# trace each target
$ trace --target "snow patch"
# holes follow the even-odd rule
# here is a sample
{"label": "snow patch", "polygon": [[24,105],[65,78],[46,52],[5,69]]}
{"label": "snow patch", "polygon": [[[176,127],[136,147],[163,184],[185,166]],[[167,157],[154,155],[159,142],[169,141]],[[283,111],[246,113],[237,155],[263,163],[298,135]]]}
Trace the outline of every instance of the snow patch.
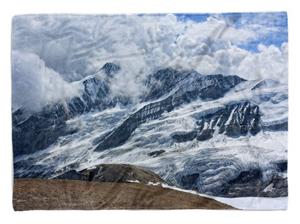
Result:
{"label": "snow patch", "polygon": [[127,182],[132,183],[140,183],[140,181],[138,180],[126,180]]}

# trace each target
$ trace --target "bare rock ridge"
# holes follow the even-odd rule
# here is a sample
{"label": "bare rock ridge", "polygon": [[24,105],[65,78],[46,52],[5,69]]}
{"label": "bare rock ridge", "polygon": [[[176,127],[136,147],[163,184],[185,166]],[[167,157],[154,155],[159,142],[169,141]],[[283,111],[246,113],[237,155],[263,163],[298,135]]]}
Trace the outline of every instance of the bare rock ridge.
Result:
{"label": "bare rock ridge", "polygon": [[54,179],[61,179],[78,180],[87,181],[106,182],[110,182],[123,183],[134,182],[146,184],[150,182],[155,183],[165,183],[165,181],[161,179],[158,175],[141,167],[131,165],[127,164],[100,164],[93,168],[89,169],[81,170],[82,171],[71,170],[60,175]]}
{"label": "bare rock ridge", "polygon": [[184,80],[193,74],[193,72],[186,71],[182,71],[180,72],[174,69],[170,68],[165,68],[167,69],[162,69],[157,71],[156,73],[149,75],[149,76],[145,82],[145,85],[148,89],[148,94],[146,94],[143,100],[144,101],[154,100],[159,98],[165,94],[169,93],[173,88],[183,80]]}

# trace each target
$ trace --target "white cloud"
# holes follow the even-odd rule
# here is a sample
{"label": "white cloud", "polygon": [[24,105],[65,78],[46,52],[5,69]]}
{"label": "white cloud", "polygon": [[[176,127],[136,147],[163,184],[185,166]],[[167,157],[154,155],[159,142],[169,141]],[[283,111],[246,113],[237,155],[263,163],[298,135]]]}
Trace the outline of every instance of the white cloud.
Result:
{"label": "white cloud", "polygon": [[114,79],[112,88],[114,93],[126,95],[137,98],[143,88],[142,82],[148,74],[160,68],[169,67],[180,69],[193,69],[203,74],[221,73],[226,74],[236,74],[249,79],[287,77],[287,47],[278,48],[274,46],[264,47],[259,47],[259,52],[252,52],[239,48],[238,45],[257,40],[274,31],[274,27],[267,27],[262,24],[243,24],[239,27],[235,26],[233,21],[226,19],[221,16],[213,16],[202,22],[197,22],[189,20],[185,21],[179,20],[173,15],[161,15],[157,16],[151,15],[139,16],[135,15],[111,16],[89,16],[52,15],[48,16],[23,16],[14,18],[13,29],[13,49],[38,55],[44,61],[46,66],[56,71],[63,76],[63,80],[72,81],[77,80],[99,69],[105,62],[118,62],[122,68],[122,73]]}
{"label": "white cloud", "polygon": [[77,79],[98,68],[107,61],[113,59],[123,61],[121,60],[127,57],[134,59],[143,55],[145,62],[151,67],[160,67],[178,57],[185,56],[187,57],[199,54],[206,54],[209,49],[213,50],[227,47],[229,43],[236,44],[251,40],[256,38],[256,34],[249,30],[239,29],[229,26],[222,20],[218,20],[214,18],[208,18],[206,22],[199,23],[191,21],[178,21],[175,15],[155,16],[139,16],[135,15],[125,16],[53,16],[35,16],[15,17],[13,29],[13,49],[35,53],[43,59],[48,67],[50,67],[66,76],[66,80],[72,80]]}
{"label": "white cloud", "polygon": [[244,74],[245,78],[252,79],[267,79],[265,78],[274,79],[283,82],[287,82],[288,74],[288,59],[287,44],[285,43],[279,48],[272,45],[267,47],[263,45],[259,46],[259,53],[248,53],[244,60],[237,64],[233,68],[237,74]]}
{"label": "white cloud", "polygon": [[36,55],[32,53],[24,53],[16,51],[12,51],[12,84],[13,82],[12,91],[12,99],[13,109],[17,109],[20,107],[24,107],[30,110],[34,111],[39,110],[44,106],[50,103],[56,102],[63,99],[67,99],[79,93],[79,86],[74,85],[67,82],[62,79],[61,75],[46,66],[43,60],[42,60]]}

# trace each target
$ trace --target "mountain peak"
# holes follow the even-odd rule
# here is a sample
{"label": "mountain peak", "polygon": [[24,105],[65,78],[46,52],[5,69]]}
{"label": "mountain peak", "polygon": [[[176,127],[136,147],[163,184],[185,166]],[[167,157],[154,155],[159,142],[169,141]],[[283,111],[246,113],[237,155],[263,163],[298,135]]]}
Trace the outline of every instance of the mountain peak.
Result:
{"label": "mountain peak", "polygon": [[102,70],[104,71],[106,75],[111,76],[118,72],[121,68],[120,66],[116,64],[111,62],[106,62],[108,63],[105,63],[101,69]]}

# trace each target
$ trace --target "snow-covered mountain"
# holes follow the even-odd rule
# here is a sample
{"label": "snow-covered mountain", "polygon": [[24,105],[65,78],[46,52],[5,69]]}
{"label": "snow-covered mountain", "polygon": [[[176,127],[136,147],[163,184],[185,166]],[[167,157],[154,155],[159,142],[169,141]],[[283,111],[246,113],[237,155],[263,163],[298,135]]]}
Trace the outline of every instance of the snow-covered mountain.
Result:
{"label": "snow-covered mountain", "polygon": [[16,177],[41,177],[52,178],[74,169],[79,171],[103,163],[124,163],[142,166],[152,170],[168,183],[178,187],[216,196],[234,197],[257,196],[278,197],[287,195],[287,151],[288,103],[287,86],[275,80],[246,80],[234,75],[202,75],[194,71],[178,71],[171,68],[162,69],[148,76],[144,83],[148,91],[143,94],[138,103],[132,103],[131,98],[111,95],[110,83],[113,76],[118,75],[120,66],[107,62],[98,72],[74,83],[82,87],[82,95],[67,102],[59,102],[54,105],[49,105],[42,110],[31,114],[21,109],[13,112],[13,136],[15,161],[14,165]]}
{"label": "snow-covered mountain", "polygon": [[14,155],[17,156],[17,155],[30,153],[47,148],[56,141],[58,137],[70,134],[77,131],[69,128],[65,122],[69,119],[82,114],[94,111],[101,111],[116,106],[117,104],[126,105],[130,103],[130,99],[123,97],[113,97],[109,86],[112,77],[121,68],[117,65],[112,63],[106,63],[101,69],[94,74],[88,76],[82,80],[73,83],[74,85],[78,85],[81,90],[81,95],[77,96],[66,102],[67,101],[58,102],[54,104],[48,105],[38,112],[31,113],[21,108],[14,112],[13,113],[13,133]]}

